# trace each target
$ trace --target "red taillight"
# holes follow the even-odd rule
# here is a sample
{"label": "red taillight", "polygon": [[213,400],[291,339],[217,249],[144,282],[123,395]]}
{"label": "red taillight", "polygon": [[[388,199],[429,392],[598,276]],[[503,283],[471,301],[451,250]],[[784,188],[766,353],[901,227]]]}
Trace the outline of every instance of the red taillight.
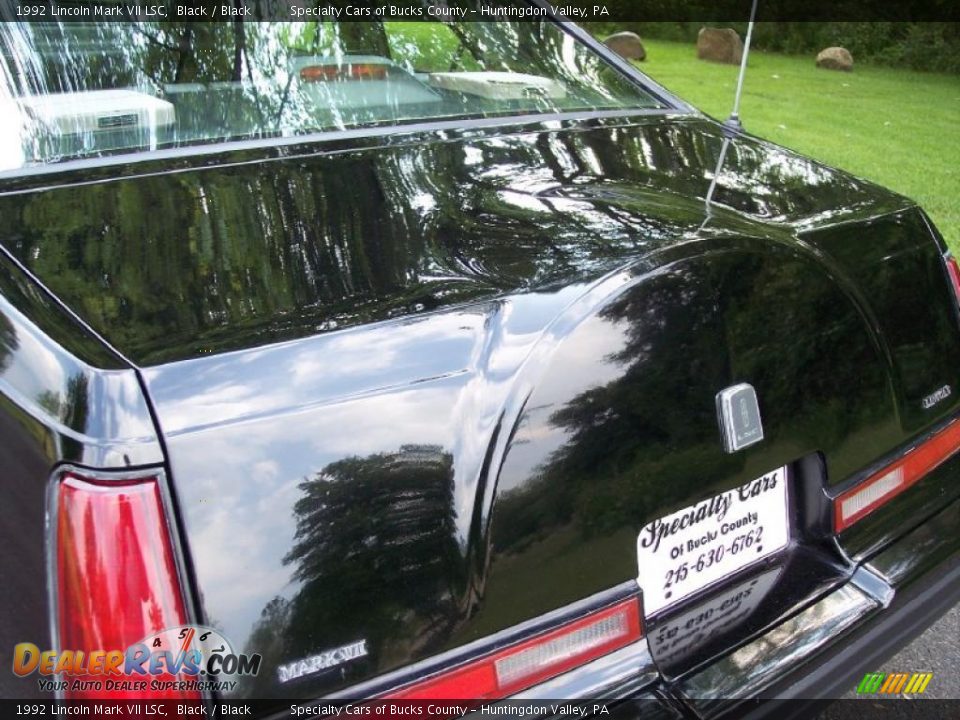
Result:
{"label": "red taillight", "polygon": [[[56,489],[56,524],[55,547],[59,650],[83,651],[88,658],[93,651],[122,651],[153,633],[185,624],[187,619],[157,477],[103,481],[69,473],[62,476]],[[106,681],[147,680],[148,689],[153,676],[91,675],[69,678],[68,689],[75,679],[102,682],[102,689],[67,691],[69,699],[196,698],[196,693],[144,692],[107,687]],[[158,680],[173,679],[169,676],[156,676]]]}
{"label": "red taillight", "polygon": [[501,698],[521,691],[639,640],[642,636],[638,600],[630,599],[484,657],[389,694],[391,699],[482,699]]}
{"label": "red taillight", "polygon": [[343,80],[384,80],[387,76],[387,67],[383,65],[362,63],[363,64],[333,65],[316,65],[303,67],[299,72],[300,80],[307,82],[323,82]]}
{"label": "red taillight", "polygon": [[894,462],[851,489],[838,496],[834,501],[834,523],[836,532],[841,532],[917,482],[945,461],[960,449],[960,421],[955,421]]}
{"label": "red taillight", "polygon": [[957,259],[948,254],[944,258],[948,274],[950,278],[955,300],[960,304],[960,264],[958,264]]}

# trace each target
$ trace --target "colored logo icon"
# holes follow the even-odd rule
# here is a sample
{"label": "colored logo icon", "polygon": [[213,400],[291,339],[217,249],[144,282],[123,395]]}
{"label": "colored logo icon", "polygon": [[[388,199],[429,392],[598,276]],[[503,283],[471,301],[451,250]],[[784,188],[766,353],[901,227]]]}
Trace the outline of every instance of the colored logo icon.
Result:
{"label": "colored logo icon", "polygon": [[933,677],[933,673],[867,673],[857,688],[857,694],[886,694],[891,695],[902,694],[922,694],[925,690]]}

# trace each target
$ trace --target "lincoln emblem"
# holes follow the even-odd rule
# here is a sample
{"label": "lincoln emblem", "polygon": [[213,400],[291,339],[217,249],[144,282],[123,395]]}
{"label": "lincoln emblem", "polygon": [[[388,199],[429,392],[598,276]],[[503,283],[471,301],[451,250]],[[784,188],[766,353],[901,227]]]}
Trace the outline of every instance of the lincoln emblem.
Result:
{"label": "lincoln emblem", "polygon": [[761,441],[764,437],[757,396],[753,387],[745,382],[722,390],[716,396],[717,417],[725,451],[731,453]]}

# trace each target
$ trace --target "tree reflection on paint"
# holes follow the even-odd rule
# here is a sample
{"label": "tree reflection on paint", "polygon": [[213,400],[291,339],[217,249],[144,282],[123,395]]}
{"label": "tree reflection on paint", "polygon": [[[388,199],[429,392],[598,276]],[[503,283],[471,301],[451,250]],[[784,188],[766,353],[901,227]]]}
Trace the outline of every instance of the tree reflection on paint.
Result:
{"label": "tree reflection on paint", "polygon": [[[299,485],[301,496],[294,506],[296,521],[295,543],[284,559],[300,587],[290,600],[277,597],[266,606],[247,646],[253,651],[263,653],[269,667],[272,660],[302,657],[366,638],[369,656],[328,672],[356,673],[365,666],[389,662],[392,651],[409,652],[409,646],[430,647],[459,617],[457,598],[462,594],[463,564],[454,525],[452,456],[438,446],[405,445],[396,452],[346,458],[331,464]],[[258,678],[259,690],[265,690],[276,678]]]}

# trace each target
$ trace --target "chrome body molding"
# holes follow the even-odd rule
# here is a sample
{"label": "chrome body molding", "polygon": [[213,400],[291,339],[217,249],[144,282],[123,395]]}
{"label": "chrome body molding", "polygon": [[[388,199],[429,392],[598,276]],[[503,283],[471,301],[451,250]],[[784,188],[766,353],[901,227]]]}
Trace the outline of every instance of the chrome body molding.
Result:
{"label": "chrome body molding", "polygon": [[[638,595],[638,587],[634,581],[629,581],[515,626],[452,650],[332,694],[323,699],[336,700],[378,697],[388,697],[396,690],[434,675],[448,671],[513,644],[535,636]],[[651,682],[656,679],[656,672],[648,650],[646,640],[642,639],[639,643],[635,643],[566,674],[579,676],[567,679],[573,683],[570,687],[592,686],[593,678],[578,680],[581,674],[586,678],[596,671],[601,671],[611,678],[610,688],[622,681],[622,698],[645,684],[630,682],[626,675],[649,675]],[[647,664],[639,665],[635,661],[643,656],[632,652],[621,658],[620,653],[641,646],[647,657]],[[553,680],[526,691],[536,693],[536,688],[547,685]],[[553,698],[565,696],[553,694]],[[585,691],[584,698],[591,694]],[[571,699],[579,696],[570,694]]]}
{"label": "chrome body molding", "polygon": [[644,637],[639,641],[575,669],[514,695],[511,699],[522,700],[535,700],[565,698],[601,698],[609,700],[636,696],[637,692],[653,684],[659,676],[648,647],[647,641]]}
{"label": "chrome body molding", "polygon": [[861,566],[855,572],[851,579],[851,583],[878,603],[883,608],[889,607],[892,602],[895,595],[895,590],[885,579],[866,566]]}
{"label": "chrome body molding", "polygon": [[927,570],[931,562],[950,557],[960,550],[960,539],[956,530],[960,525],[960,501],[954,503],[913,530],[902,539],[871,559],[865,566],[892,586],[897,587]]}

